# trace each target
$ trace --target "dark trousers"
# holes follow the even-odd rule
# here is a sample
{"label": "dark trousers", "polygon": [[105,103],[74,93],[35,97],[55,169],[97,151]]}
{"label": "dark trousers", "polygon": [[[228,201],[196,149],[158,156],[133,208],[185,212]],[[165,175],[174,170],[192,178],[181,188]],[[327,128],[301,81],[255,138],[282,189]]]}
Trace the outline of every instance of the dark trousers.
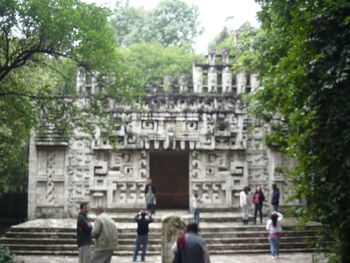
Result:
{"label": "dark trousers", "polygon": [[263,204],[261,203],[257,204],[255,204],[254,213],[254,225],[256,222],[257,214],[259,211],[260,215],[260,223],[262,223],[262,210]]}
{"label": "dark trousers", "polygon": [[151,214],[155,214],[155,205],[153,204],[148,204],[147,202],[147,209]]}

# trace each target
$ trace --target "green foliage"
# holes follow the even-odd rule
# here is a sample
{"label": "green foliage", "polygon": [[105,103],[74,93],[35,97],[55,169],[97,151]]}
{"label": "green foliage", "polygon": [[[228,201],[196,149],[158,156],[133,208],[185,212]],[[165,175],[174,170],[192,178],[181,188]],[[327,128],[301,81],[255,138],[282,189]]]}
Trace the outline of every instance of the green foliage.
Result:
{"label": "green foliage", "polygon": [[[259,59],[260,68],[261,86],[253,96],[258,102],[253,112],[262,119],[271,120],[276,113],[280,114],[289,129],[289,134],[286,138],[287,144],[286,151],[299,162],[291,177],[294,183],[294,198],[306,199],[308,204],[300,210],[304,220],[315,220],[322,223],[322,237],[318,243],[319,249],[326,250],[329,244],[334,255],[333,262],[350,262],[350,191],[348,185],[350,178],[349,174],[350,164],[350,108],[349,104],[350,96],[350,42],[349,20],[350,2],[341,0],[334,1],[322,0],[304,1],[258,0],[263,10],[258,14],[262,24],[262,34],[257,42]],[[330,244],[324,241],[335,240]]]}
{"label": "green foliage", "polygon": [[138,43],[156,41],[166,47],[171,46],[182,46],[188,43],[193,43],[194,38],[202,34],[203,29],[199,27],[198,18],[199,12],[197,7],[188,5],[184,2],[180,0],[165,0],[161,2],[153,9],[149,11],[142,8],[138,8],[130,7],[128,1],[117,1],[114,13],[113,25],[117,33],[119,45],[126,46]]}
{"label": "green foliage", "polygon": [[0,263],[17,263],[15,255],[12,253],[8,247],[0,246]]}
{"label": "green foliage", "polygon": [[0,50],[0,82],[14,69],[24,66],[27,62],[40,59],[40,55],[47,54],[55,57],[59,56],[66,57],[73,59],[86,67],[95,68],[101,70],[111,66],[114,62],[109,62],[112,54],[115,55],[114,35],[112,27],[109,25],[108,20],[109,11],[91,4],[86,4],[76,0],[25,0],[21,1],[17,0],[0,1],[0,15],[2,19],[2,28],[0,40],[0,46],[5,47]]}
{"label": "green foliage", "polygon": [[214,49],[218,52],[225,48],[230,48],[230,55],[234,57],[233,64],[233,68],[234,73],[245,71],[250,73],[258,71],[258,57],[256,51],[255,43],[255,38],[257,38],[260,33],[259,30],[251,26],[250,22],[245,22],[247,23],[242,24],[238,30],[234,31],[229,31],[226,27],[209,43],[208,48],[209,50]]}
{"label": "green foliage", "polygon": [[[104,121],[104,127],[114,127],[107,124],[109,120],[106,104],[107,98],[112,97],[120,102],[129,102],[141,93],[140,83],[125,65],[121,64],[121,56],[117,51],[117,45],[115,33],[109,21],[110,10],[91,4],[84,3],[78,0],[7,0],[0,2],[1,29],[0,34],[0,187],[0,194],[9,191],[21,191],[26,188],[27,178],[28,143],[31,129],[41,127],[37,120],[43,118],[58,129],[63,137],[70,131],[73,126],[81,126],[86,130],[91,132],[95,123]],[[81,67],[89,74],[95,74],[103,91],[90,97],[84,108],[78,107],[76,102],[81,94],[76,94],[75,87],[76,72],[77,66]],[[116,77],[114,82],[109,81],[111,73]]]}
{"label": "green foliage", "polygon": [[180,74],[185,74],[190,77],[192,73],[192,65],[195,55],[193,51],[189,46],[178,47],[174,46],[170,47],[163,47],[160,43],[156,42],[144,43],[133,44],[127,48],[121,48],[120,52],[123,54],[124,62],[143,84],[158,84],[163,83],[164,78],[167,74],[172,76],[173,80],[177,80]]}
{"label": "green foliage", "polygon": [[212,50],[214,49],[217,51],[221,51],[222,48],[232,48],[235,46],[234,37],[232,33],[225,27],[224,28],[213,40],[209,42],[208,46],[208,50]]}
{"label": "green foliage", "polygon": [[273,148],[279,150],[284,151],[288,145],[287,143],[288,135],[288,131],[284,125],[274,125],[273,127],[272,125],[271,131],[265,136],[264,141],[266,145],[270,148]]}

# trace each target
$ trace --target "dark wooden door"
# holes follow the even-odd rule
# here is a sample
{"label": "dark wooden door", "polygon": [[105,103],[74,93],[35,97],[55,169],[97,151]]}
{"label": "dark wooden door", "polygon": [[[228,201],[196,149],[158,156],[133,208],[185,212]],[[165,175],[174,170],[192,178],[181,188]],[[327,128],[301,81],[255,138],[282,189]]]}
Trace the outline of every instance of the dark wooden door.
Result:
{"label": "dark wooden door", "polygon": [[156,195],[157,199],[157,209],[188,209],[189,205],[189,156],[188,152],[172,151],[162,151],[160,152],[154,151],[150,153],[150,175],[154,184],[155,184],[157,193]]}

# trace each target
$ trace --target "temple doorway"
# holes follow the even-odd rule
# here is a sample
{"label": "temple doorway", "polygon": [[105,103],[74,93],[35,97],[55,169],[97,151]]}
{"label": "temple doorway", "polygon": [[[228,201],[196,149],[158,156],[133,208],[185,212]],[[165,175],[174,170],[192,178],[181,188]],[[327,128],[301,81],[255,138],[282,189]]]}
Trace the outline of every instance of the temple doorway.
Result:
{"label": "temple doorway", "polygon": [[156,187],[157,193],[157,209],[189,209],[189,153],[180,151],[152,151],[150,154],[150,175]]}

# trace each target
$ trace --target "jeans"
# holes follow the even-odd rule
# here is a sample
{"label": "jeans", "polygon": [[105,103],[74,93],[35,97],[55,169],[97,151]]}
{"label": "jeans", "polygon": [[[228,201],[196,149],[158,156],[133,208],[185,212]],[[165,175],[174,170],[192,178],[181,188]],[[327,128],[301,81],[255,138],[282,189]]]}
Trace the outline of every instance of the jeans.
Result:
{"label": "jeans", "polygon": [[145,261],[146,252],[147,248],[148,240],[148,235],[137,235],[136,242],[134,250],[133,259],[133,261],[135,261],[137,260],[138,252],[142,244],[142,250],[141,261]]}
{"label": "jeans", "polygon": [[200,212],[199,208],[195,208],[193,212],[194,216],[194,221],[198,226],[200,222]]}
{"label": "jeans", "polygon": [[272,236],[268,237],[268,238],[270,245],[270,247],[271,255],[275,257],[275,256],[279,256],[279,236]]}
{"label": "jeans", "polygon": [[254,225],[256,222],[257,214],[259,211],[260,217],[260,223],[262,223],[262,210],[263,204],[261,203],[257,204],[255,204],[254,213]]}
{"label": "jeans", "polygon": [[280,205],[276,204],[271,204],[272,208],[272,211],[276,211],[277,213],[278,210],[278,206]]}
{"label": "jeans", "polygon": [[150,203],[149,205],[147,202],[147,209],[151,214],[155,214],[155,205]]}

